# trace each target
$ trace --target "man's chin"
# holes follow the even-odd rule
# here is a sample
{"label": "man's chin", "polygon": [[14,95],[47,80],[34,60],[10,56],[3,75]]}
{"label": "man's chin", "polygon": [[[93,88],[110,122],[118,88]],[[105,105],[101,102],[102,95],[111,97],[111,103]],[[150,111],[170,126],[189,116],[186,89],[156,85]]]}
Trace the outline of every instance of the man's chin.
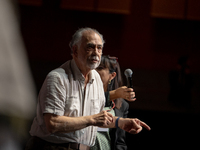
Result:
{"label": "man's chin", "polygon": [[92,69],[96,69],[99,65],[99,63],[94,63],[96,64],[89,64],[88,66],[92,71]]}

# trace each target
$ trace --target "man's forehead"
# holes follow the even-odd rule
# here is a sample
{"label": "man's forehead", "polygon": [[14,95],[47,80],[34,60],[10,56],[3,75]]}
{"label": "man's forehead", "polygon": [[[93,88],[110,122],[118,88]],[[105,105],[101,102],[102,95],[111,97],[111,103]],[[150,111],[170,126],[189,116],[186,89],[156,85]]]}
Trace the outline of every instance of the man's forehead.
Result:
{"label": "man's forehead", "polygon": [[88,42],[87,45],[90,46],[96,46],[94,45],[99,46],[103,46],[103,43],[97,43],[90,41],[92,42]]}
{"label": "man's forehead", "polygon": [[82,38],[88,40],[96,39],[101,41],[102,43],[102,40],[99,34],[93,31],[85,31],[84,33],[83,31]]}

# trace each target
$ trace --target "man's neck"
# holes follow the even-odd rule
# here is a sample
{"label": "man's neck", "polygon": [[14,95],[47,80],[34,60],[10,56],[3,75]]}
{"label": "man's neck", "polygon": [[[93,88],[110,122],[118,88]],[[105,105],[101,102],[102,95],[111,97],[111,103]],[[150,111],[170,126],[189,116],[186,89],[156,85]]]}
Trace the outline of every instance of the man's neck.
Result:
{"label": "man's neck", "polygon": [[89,81],[89,75],[91,71],[92,70],[84,66],[79,63],[77,63],[79,62],[74,59],[77,66],[84,77],[85,79],[85,83],[84,87],[86,87],[86,86]]}
{"label": "man's neck", "polygon": [[107,88],[108,86],[104,84],[103,87],[104,85],[104,92],[108,91],[107,90]]}

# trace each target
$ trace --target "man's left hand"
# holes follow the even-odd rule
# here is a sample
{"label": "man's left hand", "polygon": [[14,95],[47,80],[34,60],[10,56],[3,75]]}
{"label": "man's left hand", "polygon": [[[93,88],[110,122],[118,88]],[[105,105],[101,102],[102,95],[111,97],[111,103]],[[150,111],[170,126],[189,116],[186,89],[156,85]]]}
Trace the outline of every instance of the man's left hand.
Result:
{"label": "man's left hand", "polygon": [[151,130],[151,128],[145,123],[136,118],[132,119],[133,118],[120,118],[118,121],[118,125],[119,127],[127,132],[128,132],[132,134],[136,134],[142,131],[142,127],[146,128],[147,130]]}

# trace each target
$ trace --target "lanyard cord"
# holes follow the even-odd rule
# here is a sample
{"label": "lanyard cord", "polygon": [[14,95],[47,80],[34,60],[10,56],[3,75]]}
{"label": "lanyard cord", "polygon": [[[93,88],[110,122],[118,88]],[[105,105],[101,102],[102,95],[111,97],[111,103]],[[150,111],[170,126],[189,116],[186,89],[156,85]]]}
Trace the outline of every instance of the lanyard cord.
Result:
{"label": "lanyard cord", "polygon": [[115,104],[113,99],[112,101],[113,107],[110,109],[106,111],[108,112],[115,108]]}

